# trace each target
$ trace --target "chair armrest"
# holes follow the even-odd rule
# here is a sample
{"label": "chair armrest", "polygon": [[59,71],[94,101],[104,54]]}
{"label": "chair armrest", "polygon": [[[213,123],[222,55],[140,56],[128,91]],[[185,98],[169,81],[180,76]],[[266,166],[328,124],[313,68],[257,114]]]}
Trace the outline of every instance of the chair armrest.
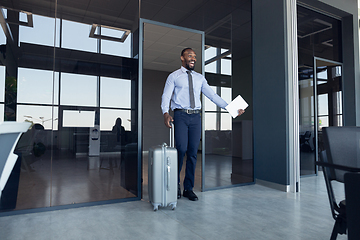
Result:
{"label": "chair armrest", "polygon": [[326,167],[333,168],[345,171],[352,172],[360,172],[360,168],[351,167],[342,165],[334,164],[324,162],[320,162],[319,161],[315,162],[316,165]]}

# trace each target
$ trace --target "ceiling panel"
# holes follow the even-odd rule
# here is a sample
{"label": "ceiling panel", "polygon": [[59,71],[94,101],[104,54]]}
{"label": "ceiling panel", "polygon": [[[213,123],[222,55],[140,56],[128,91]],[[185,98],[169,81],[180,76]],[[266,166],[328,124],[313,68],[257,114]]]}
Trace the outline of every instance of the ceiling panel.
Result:
{"label": "ceiling panel", "polygon": [[150,48],[153,50],[160,52],[166,52],[172,49],[173,47],[173,45],[171,43],[167,44],[156,42],[153,44],[152,44]]}
{"label": "ceiling panel", "polygon": [[[170,72],[180,68],[181,64],[180,55],[182,50],[186,47],[192,47],[196,51],[200,52],[201,46],[201,35],[196,33],[167,27],[160,26],[152,24],[146,23],[144,29],[144,68],[147,69],[157,70]],[[146,43],[148,39],[157,39],[156,42],[151,42],[151,44]]]}
{"label": "ceiling panel", "polygon": [[165,34],[169,32],[170,30],[171,32],[171,28],[166,27],[152,24],[146,23],[144,25],[146,29],[145,35],[149,32],[161,34]]}
{"label": "ceiling panel", "polygon": [[192,32],[186,31],[175,29],[171,29],[169,33],[168,34],[175,37],[184,38],[190,38],[194,36],[195,35],[199,35],[197,34]]}
{"label": "ceiling panel", "polygon": [[184,48],[186,47],[190,47],[199,52],[201,49],[201,42],[195,40],[189,39],[187,39],[180,44],[179,45],[179,46],[183,46]]}
{"label": "ceiling panel", "polygon": [[169,34],[163,36],[156,42],[160,43],[169,44],[173,44],[177,45],[181,43],[182,41],[183,43],[183,39],[175,36],[171,36],[169,31]]}
{"label": "ceiling panel", "polygon": [[145,37],[146,41],[144,41],[144,49],[148,49],[151,45],[155,43],[155,41],[153,41],[147,40]]}
{"label": "ceiling panel", "polygon": [[168,8],[174,9],[175,10],[184,12],[188,12],[195,7],[199,5],[205,4],[208,1],[204,0],[190,0],[192,1],[186,0],[189,2],[183,1],[168,1],[165,6]]}
{"label": "ceiling panel", "polygon": [[153,62],[159,63],[166,64],[166,65],[171,63],[175,60],[174,59],[165,57],[163,56],[164,57],[159,57],[153,60]]}

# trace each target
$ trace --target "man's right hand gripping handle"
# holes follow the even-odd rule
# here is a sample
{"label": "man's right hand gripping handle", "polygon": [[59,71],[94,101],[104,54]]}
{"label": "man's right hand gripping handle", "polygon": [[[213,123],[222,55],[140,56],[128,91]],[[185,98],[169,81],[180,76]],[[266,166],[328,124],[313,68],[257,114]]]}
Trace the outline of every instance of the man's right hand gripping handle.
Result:
{"label": "man's right hand gripping handle", "polygon": [[164,115],[164,124],[169,128],[173,127],[170,125],[170,122],[173,122],[173,118],[171,117],[169,113],[166,112]]}

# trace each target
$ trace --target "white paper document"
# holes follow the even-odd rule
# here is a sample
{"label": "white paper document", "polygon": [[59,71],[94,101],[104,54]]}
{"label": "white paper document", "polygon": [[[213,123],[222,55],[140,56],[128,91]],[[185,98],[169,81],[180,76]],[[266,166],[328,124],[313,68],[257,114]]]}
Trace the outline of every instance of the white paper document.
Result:
{"label": "white paper document", "polygon": [[248,106],[247,102],[239,95],[234,99],[234,100],[225,107],[226,110],[230,113],[233,118],[236,118],[238,115],[238,110],[241,109],[245,110]]}

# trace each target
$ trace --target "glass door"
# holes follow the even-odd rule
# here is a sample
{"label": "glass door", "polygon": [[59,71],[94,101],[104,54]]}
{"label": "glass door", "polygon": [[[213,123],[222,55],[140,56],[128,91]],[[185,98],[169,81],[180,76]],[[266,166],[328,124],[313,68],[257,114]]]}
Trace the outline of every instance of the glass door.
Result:
{"label": "glass door", "polygon": [[300,121],[300,176],[316,174],[317,170],[315,164],[318,158],[318,153],[323,150],[322,131],[322,127],[335,126],[342,126],[342,64],[337,62],[314,57],[314,68],[303,66],[299,67],[299,71]]}
{"label": "glass door", "polygon": [[[316,96],[315,103],[315,110],[317,118],[316,139],[316,152],[318,153],[324,150],[323,144],[322,131],[322,127],[337,126],[343,126],[342,94],[342,64],[337,62],[319,58],[314,58],[314,66],[315,74],[314,83]],[[317,154],[315,159],[317,161]]]}
{"label": "glass door", "polygon": [[315,135],[314,118],[315,114],[314,95],[314,89],[313,68],[309,66],[299,66],[299,98],[300,96],[299,105],[299,113],[300,117],[299,121],[300,143],[300,175],[308,175],[315,174]]}
{"label": "glass door", "polygon": [[[144,156],[143,159],[143,187],[143,199],[147,199],[148,195],[148,163],[147,150],[151,147],[165,143],[169,144],[169,130],[165,125],[160,107],[161,103],[161,98],[166,80],[169,74],[181,67],[181,51],[186,47],[190,47],[195,51],[197,60],[194,71],[202,74],[204,68],[203,57],[203,51],[204,47],[203,40],[203,32],[191,29],[149,20],[140,19],[140,39],[143,39],[143,44],[140,45],[140,55],[139,53],[140,65],[139,76],[143,93],[142,96],[143,107],[142,118],[144,119],[142,127]],[[194,191],[202,191],[202,161],[203,161],[201,144],[199,144],[195,174],[195,182]],[[180,178],[184,180],[186,160],[185,158]],[[173,112],[170,110],[169,114],[173,116]]]}

